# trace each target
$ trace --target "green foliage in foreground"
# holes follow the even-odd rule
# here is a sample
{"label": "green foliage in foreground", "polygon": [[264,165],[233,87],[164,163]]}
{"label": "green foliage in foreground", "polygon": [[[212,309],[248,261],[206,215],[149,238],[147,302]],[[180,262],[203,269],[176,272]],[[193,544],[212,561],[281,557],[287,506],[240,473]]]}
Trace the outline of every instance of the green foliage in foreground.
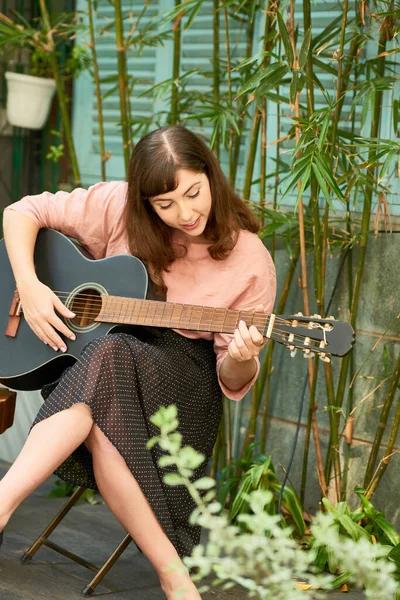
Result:
{"label": "green foliage in foreground", "polygon": [[[280,517],[267,511],[274,494],[269,490],[254,490],[246,496],[250,512],[236,516],[240,525],[229,524],[229,518],[216,498],[215,481],[208,476],[193,482],[192,477],[195,469],[201,464],[205,457],[192,448],[182,445],[182,436],[177,430],[179,424],[176,405],[167,407],[163,407],[150,419],[160,430],[160,434],[148,441],[148,449],[158,444],[165,452],[159,463],[162,467],[175,465],[176,472],[166,474],[164,481],[170,485],[185,485],[197,505],[190,518],[190,523],[199,525],[209,530],[208,544],[196,546],[191,556],[184,560],[188,568],[196,567],[198,571],[193,580],[199,581],[208,576],[214,577],[211,585],[227,589],[237,584],[247,590],[248,597],[264,600],[304,600],[305,592],[295,583],[306,582],[311,585],[313,598],[324,598],[324,591],[337,586],[338,579],[329,574],[318,573],[318,554],[327,549],[335,570],[341,570],[344,579],[366,588],[366,597],[376,600],[386,600],[398,598],[397,592],[398,584],[395,578],[396,564],[388,558],[388,546],[371,542],[371,534],[358,525],[343,507],[336,508],[326,503],[327,514],[318,513],[312,523],[312,544],[306,552],[294,538],[292,528],[280,526]],[[380,514],[364,503],[364,511],[375,523]],[[338,518],[343,528],[353,534],[346,537],[341,533]],[[393,531],[386,530],[385,536],[393,536]],[[199,591],[205,591],[208,586]]]}

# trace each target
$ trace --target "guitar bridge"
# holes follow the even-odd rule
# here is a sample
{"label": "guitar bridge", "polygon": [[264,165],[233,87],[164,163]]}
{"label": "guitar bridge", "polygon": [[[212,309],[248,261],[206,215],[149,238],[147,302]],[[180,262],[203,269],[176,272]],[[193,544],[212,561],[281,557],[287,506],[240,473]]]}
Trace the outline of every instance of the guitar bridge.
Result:
{"label": "guitar bridge", "polygon": [[20,322],[22,307],[21,302],[19,296],[18,290],[15,290],[12,302],[10,307],[9,314],[9,318],[6,329],[5,334],[8,337],[16,337]]}

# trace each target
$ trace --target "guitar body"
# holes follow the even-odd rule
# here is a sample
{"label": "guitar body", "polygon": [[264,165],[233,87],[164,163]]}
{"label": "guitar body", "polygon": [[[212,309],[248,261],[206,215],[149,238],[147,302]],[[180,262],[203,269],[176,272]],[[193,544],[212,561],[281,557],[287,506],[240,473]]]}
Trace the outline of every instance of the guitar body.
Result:
{"label": "guitar body", "polygon": [[[91,340],[122,328],[118,325],[94,322],[84,327],[78,327],[71,320],[60,317],[77,335],[77,339],[73,341],[64,338],[68,349],[64,355],[61,351],[56,352],[44,343],[35,335],[22,317],[15,337],[5,336],[11,303],[15,289],[15,281],[8,258],[4,241],[0,241],[0,263],[1,283],[0,306],[0,383],[14,390],[29,390],[40,389],[44,384],[56,380],[67,366],[71,366],[78,358],[82,350]],[[120,255],[104,259],[94,260],[82,249],[61,233],[50,229],[41,229],[38,235],[34,256],[36,272],[40,281],[55,291],[75,292],[89,288],[104,294],[144,299],[152,295],[149,291],[149,281],[146,269],[141,261],[130,255]],[[69,303],[67,295],[62,300],[69,307]]]}

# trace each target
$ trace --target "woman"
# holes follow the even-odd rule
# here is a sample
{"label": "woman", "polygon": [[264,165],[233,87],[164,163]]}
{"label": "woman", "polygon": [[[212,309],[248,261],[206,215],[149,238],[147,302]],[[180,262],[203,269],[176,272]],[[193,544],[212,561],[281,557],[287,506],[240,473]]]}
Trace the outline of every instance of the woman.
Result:
{"label": "woman", "polygon": [[[66,481],[99,490],[108,506],[154,566],[167,599],[172,600],[183,587],[182,600],[198,600],[200,596],[181,560],[199,542],[200,530],[187,524],[194,505],[185,487],[167,487],[162,480],[164,470],[157,465],[161,449],[146,450],[146,441],[158,432],[149,421],[160,405],[176,404],[183,440],[210,459],[221,416],[221,390],[233,400],[241,400],[257,377],[263,338],[259,331],[240,322],[233,336],[189,331],[139,329],[133,333],[116,333],[93,340],[82,353],[80,361],[63,373],[62,377],[42,390],[44,402],[22,451],[0,484],[0,532],[18,504],[54,471]],[[129,166],[128,182],[101,182],[89,188],[27,197],[9,207],[4,214],[5,241],[23,307],[24,316],[34,333],[56,351],[66,351],[66,344],[60,333],[73,344],[74,336],[61,317],[73,316],[57,296],[36,277],[32,259],[38,229],[48,226],[76,239],[97,259],[128,252],[137,256],[146,264],[156,292],[172,302],[271,312],[275,296],[275,270],[269,254],[256,234],[257,225],[250,211],[228,184],[214,155],[199,136],[178,125],[152,131],[136,144]],[[207,460],[195,473],[198,478],[205,474]],[[167,568],[173,563],[181,568],[171,571]]]}

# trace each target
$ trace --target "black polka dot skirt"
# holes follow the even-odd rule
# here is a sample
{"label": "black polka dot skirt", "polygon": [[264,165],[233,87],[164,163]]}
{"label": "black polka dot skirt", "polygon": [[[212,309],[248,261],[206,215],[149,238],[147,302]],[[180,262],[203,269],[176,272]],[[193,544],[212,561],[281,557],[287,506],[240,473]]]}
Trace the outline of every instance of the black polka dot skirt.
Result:
{"label": "black polka dot skirt", "polygon": [[[217,435],[222,412],[222,396],[216,375],[215,358],[212,342],[201,339],[192,340],[169,330],[158,330],[154,333],[140,327],[140,333],[114,333],[94,340],[87,345],[78,361],[64,372],[60,379],[42,388],[43,404],[33,424],[82,401],[91,407],[94,421],[123,457],[128,467],[140,486],[162,527],[181,556],[189,555],[200,539],[200,528],[189,525],[188,520],[195,504],[184,486],[169,486],[163,483],[163,474],[176,470],[172,467],[160,468],[157,463],[163,452],[158,445],[151,450],[146,448],[147,440],[160,432],[150,421],[150,417],[163,405],[175,404],[178,408],[179,430],[183,437],[183,445],[189,445],[206,456],[206,461],[196,470],[194,480],[205,475]],[[76,485],[97,489],[90,453],[83,443],[54,473],[62,479]]]}

